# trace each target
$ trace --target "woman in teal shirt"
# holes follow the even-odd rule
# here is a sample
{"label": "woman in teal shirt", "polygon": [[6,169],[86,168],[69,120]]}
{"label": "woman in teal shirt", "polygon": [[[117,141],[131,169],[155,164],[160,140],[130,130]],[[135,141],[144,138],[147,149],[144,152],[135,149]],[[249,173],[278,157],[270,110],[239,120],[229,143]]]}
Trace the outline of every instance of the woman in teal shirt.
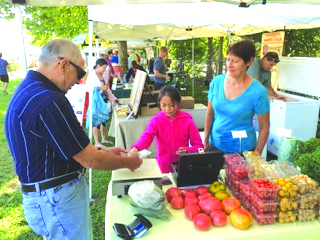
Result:
{"label": "woman in teal shirt", "polygon": [[[270,108],[268,94],[266,90],[258,80],[254,79],[247,74],[247,70],[252,63],[254,59],[256,51],[253,42],[249,40],[242,40],[231,45],[227,53],[227,59],[226,63],[228,70],[227,74],[218,75],[211,81],[208,96],[208,108],[206,113],[205,126],[205,135],[204,144],[206,151],[214,147],[225,152],[241,152],[251,150],[261,154],[268,137],[270,124],[269,119],[269,112]],[[256,140],[256,135],[252,121],[255,114],[257,115],[260,127],[258,140]],[[248,137],[237,138],[233,138],[232,132],[240,132]]]}

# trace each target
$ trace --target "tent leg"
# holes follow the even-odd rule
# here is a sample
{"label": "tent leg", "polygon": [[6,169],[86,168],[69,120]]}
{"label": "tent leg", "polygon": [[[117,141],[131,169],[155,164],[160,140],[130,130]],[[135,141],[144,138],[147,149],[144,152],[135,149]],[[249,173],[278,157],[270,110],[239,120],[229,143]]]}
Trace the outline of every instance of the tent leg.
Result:
{"label": "tent leg", "polygon": [[26,76],[27,72],[27,64],[25,48],[24,38],[22,22],[21,11],[20,5],[18,4],[14,4],[14,5],[16,12],[16,20],[18,24],[21,35],[21,43],[20,41],[22,57],[21,62],[23,74],[23,79]]}

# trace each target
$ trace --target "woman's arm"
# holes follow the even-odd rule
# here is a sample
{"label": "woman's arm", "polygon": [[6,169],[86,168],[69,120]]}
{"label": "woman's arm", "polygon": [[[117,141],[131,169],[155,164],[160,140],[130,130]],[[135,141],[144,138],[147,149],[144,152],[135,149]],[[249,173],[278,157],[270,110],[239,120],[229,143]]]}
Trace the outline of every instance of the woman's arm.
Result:
{"label": "woman's arm", "polygon": [[268,112],[264,114],[257,114],[259,125],[259,134],[257,144],[255,150],[255,152],[259,153],[261,155],[262,152],[265,145],[266,144],[269,133],[270,123],[269,116],[269,112]]}
{"label": "woman's arm", "polygon": [[210,149],[210,147],[209,138],[211,134],[212,126],[214,118],[214,111],[212,107],[212,103],[209,99],[205,118],[204,129],[204,135],[205,133],[204,142],[204,147],[205,151]]}

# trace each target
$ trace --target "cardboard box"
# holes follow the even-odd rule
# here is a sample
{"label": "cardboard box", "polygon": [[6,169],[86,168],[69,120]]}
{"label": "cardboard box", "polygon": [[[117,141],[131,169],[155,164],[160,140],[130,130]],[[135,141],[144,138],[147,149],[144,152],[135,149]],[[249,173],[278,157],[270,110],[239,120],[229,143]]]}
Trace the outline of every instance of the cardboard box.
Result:
{"label": "cardboard box", "polygon": [[180,98],[182,98],[181,102],[180,109],[194,109],[194,98],[191,96],[183,96]]}
{"label": "cardboard box", "polygon": [[147,106],[143,107],[141,107],[141,111],[140,115],[143,116],[153,116],[157,114],[160,110],[156,103],[148,103]]}

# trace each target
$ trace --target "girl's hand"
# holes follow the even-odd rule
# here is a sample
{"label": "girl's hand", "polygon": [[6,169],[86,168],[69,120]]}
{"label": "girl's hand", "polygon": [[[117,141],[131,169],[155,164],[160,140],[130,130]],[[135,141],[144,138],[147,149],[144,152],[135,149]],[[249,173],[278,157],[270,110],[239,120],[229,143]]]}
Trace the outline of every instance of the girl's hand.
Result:
{"label": "girl's hand", "polygon": [[177,151],[176,150],[176,154],[187,153],[187,149],[184,147],[179,147]]}
{"label": "girl's hand", "polygon": [[139,150],[135,147],[134,147],[129,151],[128,155],[133,154],[139,153],[138,152]]}

